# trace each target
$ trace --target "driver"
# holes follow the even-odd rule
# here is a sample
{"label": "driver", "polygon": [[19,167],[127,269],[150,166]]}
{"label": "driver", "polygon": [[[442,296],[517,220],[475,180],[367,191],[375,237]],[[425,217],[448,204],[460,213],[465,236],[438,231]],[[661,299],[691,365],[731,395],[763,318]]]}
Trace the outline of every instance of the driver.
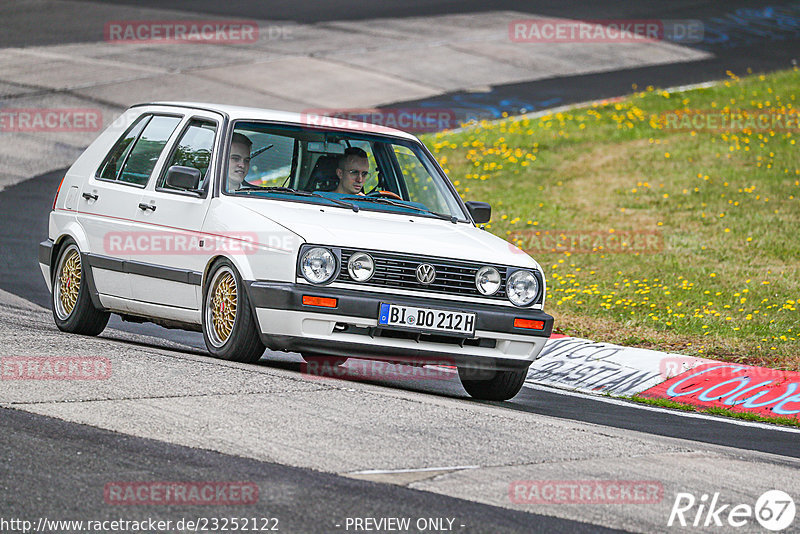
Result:
{"label": "driver", "polygon": [[364,195],[362,190],[365,182],[369,176],[369,164],[367,154],[363,149],[355,147],[349,147],[339,159],[336,174],[339,179],[339,185],[334,191],[335,193],[355,195]]}
{"label": "driver", "polygon": [[229,158],[228,177],[228,190],[235,190],[241,187],[243,183],[247,184],[244,180],[249,171],[251,156],[252,141],[246,136],[240,133],[234,132],[232,139]]}

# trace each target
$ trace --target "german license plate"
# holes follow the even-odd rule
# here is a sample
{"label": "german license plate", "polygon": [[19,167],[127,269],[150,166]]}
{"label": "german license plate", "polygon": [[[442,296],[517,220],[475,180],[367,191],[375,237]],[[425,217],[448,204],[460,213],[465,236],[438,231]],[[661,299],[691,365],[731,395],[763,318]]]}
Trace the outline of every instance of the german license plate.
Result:
{"label": "german license plate", "polygon": [[463,334],[473,336],[475,329],[475,313],[469,313],[398,305],[385,303],[381,303],[378,320],[379,325],[398,327],[422,331],[431,331]]}

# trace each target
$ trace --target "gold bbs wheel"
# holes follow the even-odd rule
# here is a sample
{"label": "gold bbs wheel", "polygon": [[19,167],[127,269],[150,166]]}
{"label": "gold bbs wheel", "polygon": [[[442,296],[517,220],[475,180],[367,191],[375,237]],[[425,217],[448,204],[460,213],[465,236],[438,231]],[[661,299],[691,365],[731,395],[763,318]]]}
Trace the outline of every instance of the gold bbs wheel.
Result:
{"label": "gold bbs wheel", "polygon": [[76,246],[72,245],[62,254],[56,273],[54,292],[54,301],[56,314],[60,319],[65,320],[71,315],[77,303],[81,286],[82,276],[82,271],[80,254]]}
{"label": "gold bbs wheel", "polygon": [[76,243],[70,238],[65,238],[62,242],[56,261],[51,265],[52,279],[51,305],[55,324],[61,331],[82,335],[99,335],[107,325],[110,316],[109,312],[99,307],[95,308],[92,299],[91,269],[88,265],[83,269],[81,252]]}
{"label": "gold bbs wheel", "polygon": [[248,297],[246,286],[233,264],[227,259],[222,258],[217,260],[210,270],[208,281],[204,286],[204,294],[202,318],[202,328],[207,350],[212,356],[227,360],[248,363],[256,363],[264,353],[265,346],[261,340]]}
{"label": "gold bbs wheel", "polygon": [[205,309],[206,317],[206,323],[208,327],[208,337],[214,346],[220,347],[226,343],[232,334],[236,318],[239,299],[236,278],[230,268],[224,266],[216,271],[209,287]]}

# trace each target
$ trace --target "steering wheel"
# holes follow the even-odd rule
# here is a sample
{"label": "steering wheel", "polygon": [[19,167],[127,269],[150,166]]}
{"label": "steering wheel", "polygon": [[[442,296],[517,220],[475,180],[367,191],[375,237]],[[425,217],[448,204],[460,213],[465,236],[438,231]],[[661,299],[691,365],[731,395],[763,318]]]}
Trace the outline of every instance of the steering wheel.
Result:
{"label": "steering wheel", "polygon": [[372,190],[365,196],[382,197],[388,197],[403,201],[402,197],[391,191],[385,190]]}

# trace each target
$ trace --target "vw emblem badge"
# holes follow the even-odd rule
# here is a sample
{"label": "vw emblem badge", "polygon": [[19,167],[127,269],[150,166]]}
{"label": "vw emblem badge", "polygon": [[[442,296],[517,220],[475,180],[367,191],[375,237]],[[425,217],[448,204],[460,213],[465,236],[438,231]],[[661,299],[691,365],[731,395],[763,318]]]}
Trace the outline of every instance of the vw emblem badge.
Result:
{"label": "vw emblem badge", "polygon": [[435,280],[436,274],[435,268],[431,265],[426,263],[427,264],[420,264],[416,269],[416,277],[419,282],[423,284],[427,285],[431,283]]}

